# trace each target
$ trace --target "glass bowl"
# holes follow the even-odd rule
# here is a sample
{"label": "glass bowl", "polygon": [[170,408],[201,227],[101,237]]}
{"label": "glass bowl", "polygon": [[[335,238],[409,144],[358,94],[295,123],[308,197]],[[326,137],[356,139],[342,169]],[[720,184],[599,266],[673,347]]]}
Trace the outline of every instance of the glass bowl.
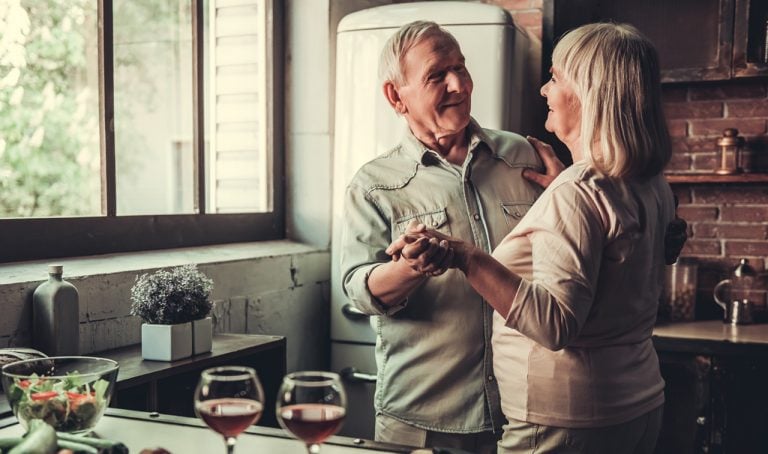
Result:
{"label": "glass bowl", "polygon": [[61,356],[18,361],[2,367],[2,382],[7,398],[15,416],[24,428],[28,429],[28,421],[41,418],[59,432],[78,434],[89,433],[104,413],[113,394],[119,366],[117,362],[103,358],[79,356]]}

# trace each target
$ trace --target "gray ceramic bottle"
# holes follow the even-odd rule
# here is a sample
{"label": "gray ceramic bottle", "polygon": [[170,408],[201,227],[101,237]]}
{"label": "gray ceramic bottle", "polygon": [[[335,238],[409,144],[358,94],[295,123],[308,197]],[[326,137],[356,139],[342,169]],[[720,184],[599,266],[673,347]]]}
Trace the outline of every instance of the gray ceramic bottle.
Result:
{"label": "gray ceramic bottle", "polygon": [[79,297],[77,289],[73,285],[62,278],[63,272],[63,265],[48,265],[49,279],[38,286],[33,295],[33,347],[50,356],[70,356],[79,354]]}

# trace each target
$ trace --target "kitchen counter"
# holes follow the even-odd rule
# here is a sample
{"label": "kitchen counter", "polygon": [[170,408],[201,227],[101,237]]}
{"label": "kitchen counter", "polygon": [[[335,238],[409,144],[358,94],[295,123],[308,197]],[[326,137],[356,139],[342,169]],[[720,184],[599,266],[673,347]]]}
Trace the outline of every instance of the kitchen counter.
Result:
{"label": "kitchen counter", "polygon": [[654,345],[658,351],[689,353],[708,355],[753,355],[768,356],[768,324],[733,325],[717,320],[660,324],[654,328],[653,337]]}
{"label": "kitchen counter", "polygon": [[662,324],[655,327],[652,339],[660,360],[660,369],[665,382],[664,422],[659,438],[658,452],[707,452],[727,454],[740,454],[765,453],[764,431],[768,421],[768,393],[764,392],[768,377],[768,324],[734,325],[715,320]]}
{"label": "kitchen counter", "polygon": [[[131,453],[139,453],[143,448],[162,447],[173,453],[216,453],[226,451],[222,437],[207,427],[199,419],[114,409],[110,408],[96,426],[94,432],[101,438],[120,441],[126,445]],[[236,452],[276,453],[300,453],[305,451],[305,446],[301,441],[291,438],[283,430],[259,426],[251,426],[237,438]],[[362,454],[366,453],[387,454],[398,454],[411,453],[413,448],[405,446],[333,436],[322,447],[323,454]],[[22,436],[24,431],[14,418],[0,419],[0,436]]]}

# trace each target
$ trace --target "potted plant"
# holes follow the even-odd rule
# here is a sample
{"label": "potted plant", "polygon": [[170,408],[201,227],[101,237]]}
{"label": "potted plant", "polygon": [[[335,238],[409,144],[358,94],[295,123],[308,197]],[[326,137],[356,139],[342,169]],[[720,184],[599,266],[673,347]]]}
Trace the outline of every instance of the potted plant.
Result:
{"label": "potted plant", "polygon": [[143,320],[142,329],[142,358],[150,360],[171,361],[211,350],[212,321],[209,316],[212,306],[209,297],[213,281],[197,269],[196,265],[185,265],[169,269],[161,269],[153,273],[138,275],[131,291],[131,314],[139,317]]}

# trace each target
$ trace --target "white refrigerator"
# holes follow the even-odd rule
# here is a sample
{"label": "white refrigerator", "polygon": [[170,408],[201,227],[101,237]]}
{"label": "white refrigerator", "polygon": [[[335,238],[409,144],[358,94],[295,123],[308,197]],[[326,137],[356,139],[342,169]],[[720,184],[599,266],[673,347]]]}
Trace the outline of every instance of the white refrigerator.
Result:
{"label": "white refrigerator", "polygon": [[381,6],[349,14],[340,21],[337,30],[333,188],[332,198],[331,297],[331,368],[342,375],[349,398],[349,407],[341,435],[372,439],[374,428],[373,396],[376,376],[374,349],[376,339],[370,318],[361,314],[350,305],[342,292],[339,264],[339,240],[341,235],[343,198],[346,186],[360,166],[398,143],[406,126],[405,121],[396,115],[384,98],[378,78],[378,58],[385,41],[402,25],[415,20],[429,20],[439,23],[456,37],[466,58],[466,65],[473,79],[472,115],[483,127],[520,131],[526,126],[526,101],[536,89],[528,83],[535,71],[528,67],[531,44],[525,33],[515,27],[509,14],[501,8],[485,4],[449,1],[432,1]]}

